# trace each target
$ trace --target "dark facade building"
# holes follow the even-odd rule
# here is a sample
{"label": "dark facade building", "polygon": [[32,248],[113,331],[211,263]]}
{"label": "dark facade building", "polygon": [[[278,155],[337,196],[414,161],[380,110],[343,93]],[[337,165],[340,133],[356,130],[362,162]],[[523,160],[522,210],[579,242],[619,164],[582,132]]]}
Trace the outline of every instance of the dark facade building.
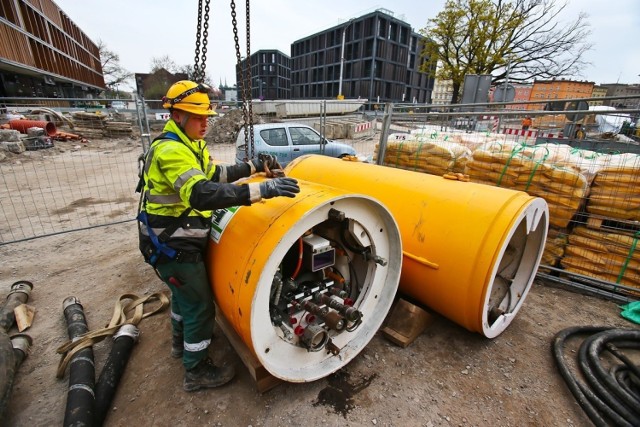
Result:
{"label": "dark facade building", "polygon": [[[426,103],[430,101],[434,80],[427,74],[418,71],[422,61],[420,54],[427,39],[414,32],[409,24],[394,17],[392,12],[382,9],[373,12],[297,41],[291,45],[292,75],[292,99],[335,98],[341,95],[347,98],[360,98],[378,102],[413,102]],[[343,47],[344,45],[344,62],[341,69]]]}
{"label": "dark facade building", "polygon": [[90,98],[105,89],[98,47],[71,20],[52,0],[0,0],[0,97],[39,97]]}
{"label": "dark facade building", "polygon": [[259,50],[236,66],[236,77],[238,93],[238,97],[241,97],[242,82],[246,77],[246,69],[247,63],[251,63],[251,99],[258,99],[270,100],[281,99],[289,99],[291,96],[291,61],[290,57],[277,50]]}

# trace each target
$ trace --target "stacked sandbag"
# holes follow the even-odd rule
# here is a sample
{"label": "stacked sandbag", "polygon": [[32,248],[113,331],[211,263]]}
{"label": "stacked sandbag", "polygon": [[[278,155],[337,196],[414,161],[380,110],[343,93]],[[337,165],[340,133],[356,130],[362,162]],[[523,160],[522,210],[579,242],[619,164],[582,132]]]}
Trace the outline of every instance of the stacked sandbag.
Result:
{"label": "stacked sandbag", "polygon": [[629,153],[613,156],[611,163],[597,171],[594,178],[586,208],[589,213],[601,216],[606,219],[640,221],[640,156]]}
{"label": "stacked sandbag", "polygon": [[[470,157],[471,151],[458,143],[434,139],[420,134],[393,134],[388,137],[383,164],[387,166],[437,175],[442,175],[448,172],[463,172],[467,161]],[[379,145],[376,143],[374,159],[378,158]]]}
{"label": "stacked sandbag", "polygon": [[526,146],[506,141],[487,143],[477,148],[473,153],[472,160],[467,162],[466,171],[472,181],[518,190],[524,191],[533,196],[545,198],[549,206],[551,225],[562,229],[566,228],[573,217],[578,211],[587,193],[589,184],[587,176],[581,172],[579,167],[568,167],[561,163],[555,164],[551,162],[552,158],[548,156],[545,149],[534,146]]}
{"label": "stacked sandbag", "polygon": [[568,236],[566,230],[562,230],[554,227],[549,228],[541,261],[541,264],[556,267],[559,261],[563,258],[568,240]]}
{"label": "stacked sandbag", "polygon": [[567,271],[601,279],[606,281],[640,289],[640,247],[638,240],[640,233],[631,234],[615,233],[607,231],[590,229],[583,226],[576,226],[569,236],[564,256],[561,261],[562,267]]}

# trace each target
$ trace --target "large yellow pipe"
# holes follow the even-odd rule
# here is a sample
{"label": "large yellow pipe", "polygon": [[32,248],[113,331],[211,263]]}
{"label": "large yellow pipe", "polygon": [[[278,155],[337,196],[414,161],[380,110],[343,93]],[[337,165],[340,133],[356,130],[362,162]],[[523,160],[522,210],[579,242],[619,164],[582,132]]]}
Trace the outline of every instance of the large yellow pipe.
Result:
{"label": "large yellow pipe", "polygon": [[290,176],[367,194],[381,201],[392,213],[400,227],[404,256],[399,290],[469,330],[481,333],[490,338],[497,336],[508,326],[521,306],[532,283],[541,259],[548,226],[548,207],[544,199],[531,197],[523,192],[467,182],[447,180],[442,177],[375,165],[311,155],[302,157],[287,166],[286,173]]}
{"label": "large yellow pipe", "polygon": [[[311,381],[330,374],[349,362],[373,337],[390,309],[397,290],[402,260],[402,250],[399,229],[391,214],[373,198],[334,188],[299,180],[301,191],[295,198],[274,198],[246,207],[219,210],[215,212],[207,256],[210,280],[219,309],[249,349],[272,375],[291,382]],[[353,332],[332,333],[332,344],[340,350],[337,356],[326,351],[311,352],[287,339],[280,327],[274,324],[270,310],[274,292],[274,277],[279,271],[287,252],[298,247],[299,238],[309,231],[323,227],[324,234],[330,234],[332,225],[337,221],[328,220],[331,212],[340,211],[351,221],[363,242],[370,246],[375,255],[387,261],[386,265],[362,260],[358,275],[360,288],[354,306],[363,313],[362,324]]]}

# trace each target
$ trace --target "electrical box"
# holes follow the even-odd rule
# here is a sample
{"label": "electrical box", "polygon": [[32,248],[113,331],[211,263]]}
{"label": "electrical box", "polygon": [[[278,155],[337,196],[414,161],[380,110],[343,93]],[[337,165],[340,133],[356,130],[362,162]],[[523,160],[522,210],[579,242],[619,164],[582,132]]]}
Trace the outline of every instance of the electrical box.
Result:
{"label": "electrical box", "polygon": [[307,268],[314,272],[334,265],[335,261],[335,250],[331,245],[330,241],[319,236],[311,234],[302,238],[304,244],[303,249],[303,260]]}

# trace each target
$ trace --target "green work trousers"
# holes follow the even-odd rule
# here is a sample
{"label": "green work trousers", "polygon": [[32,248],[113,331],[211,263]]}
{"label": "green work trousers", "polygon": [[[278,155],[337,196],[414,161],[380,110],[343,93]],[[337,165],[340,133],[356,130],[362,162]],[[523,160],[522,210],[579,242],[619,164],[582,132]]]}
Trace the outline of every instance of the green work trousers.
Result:
{"label": "green work trousers", "polygon": [[212,290],[208,280],[205,266],[203,262],[189,263],[180,263],[176,261],[156,265],[162,279],[169,287],[171,291],[171,319],[173,335],[183,336],[184,351],[182,361],[187,370],[193,368],[203,359],[207,357],[215,323],[215,309]]}

